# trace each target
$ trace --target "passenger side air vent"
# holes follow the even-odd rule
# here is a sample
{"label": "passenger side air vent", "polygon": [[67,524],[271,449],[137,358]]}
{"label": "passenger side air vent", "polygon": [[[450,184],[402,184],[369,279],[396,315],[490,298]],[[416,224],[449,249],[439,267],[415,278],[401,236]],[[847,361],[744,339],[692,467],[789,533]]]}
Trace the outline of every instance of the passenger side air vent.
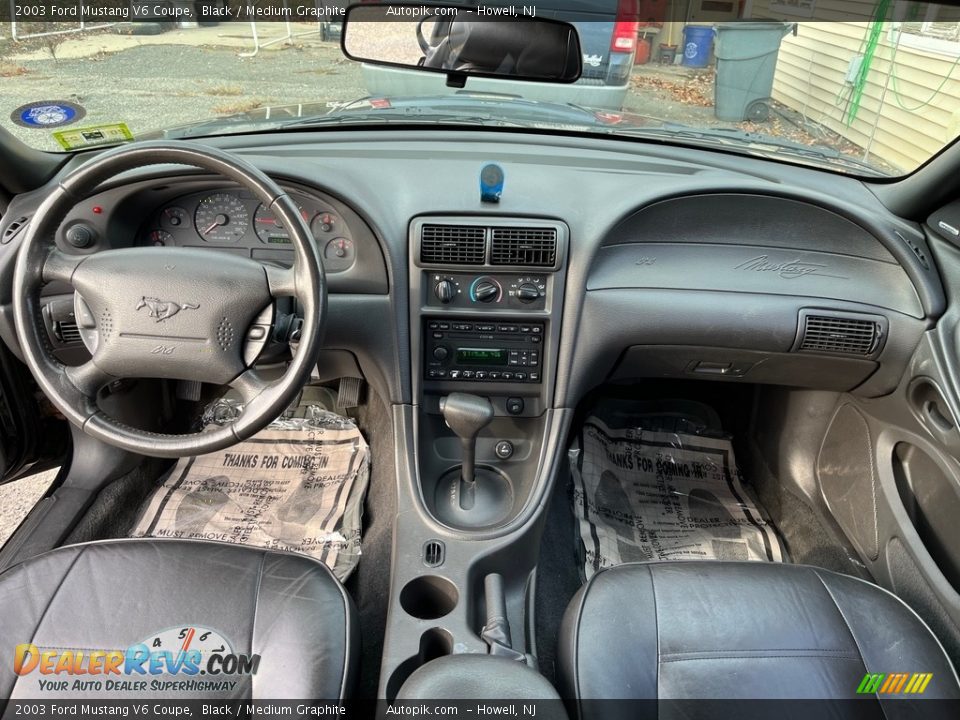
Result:
{"label": "passenger side air vent", "polygon": [[825,311],[813,311],[801,310],[798,338],[794,349],[800,352],[825,353],[868,357],[874,355],[881,349],[885,337],[886,320],[878,316],[862,315]]}
{"label": "passenger side air vent", "polygon": [[485,259],[485,244],[486,229],[482,226],[434,224],[426,224],[422,226],[420,252],[421,261],[427,263],[462,264],[483,264]]}
{"label": "passenger side air vent", "polygon": [[542,266],[552,267],[556,262],[557,232],[556,228],[518,227],[492,227],[491,265]]}

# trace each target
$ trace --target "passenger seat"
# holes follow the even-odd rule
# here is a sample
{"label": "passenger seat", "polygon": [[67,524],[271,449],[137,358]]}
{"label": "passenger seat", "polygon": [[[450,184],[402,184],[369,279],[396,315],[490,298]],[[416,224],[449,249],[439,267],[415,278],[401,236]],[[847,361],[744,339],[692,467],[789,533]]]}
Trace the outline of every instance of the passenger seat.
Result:
{"label": "passenger seat", "polygon": [[[559,668],[562,695],[576,700],[572,716],[587,719],[616,716],[618,704],[585,702],[590,699],[690,700],[695,699],[865,699],[858,691],[867,673],[932,673],[922,698],[960,700],[958,678],[940,643],[921,619],[894,595],[868,582],[814,567],[778,563],[687,561],[624,564],[598,573],[576,594],[565,614],[560,633]],[[867,711],[866,703],[879,703],[877,716],[892,718],[916,704],[898,702],[908,695],[901,693],[868,693],[865,702],[846,703],[847,710]],[[956,703],[923,703],[929,710],[959,707]],[[621,703],[624,716],[636,717],[636,707]]]}

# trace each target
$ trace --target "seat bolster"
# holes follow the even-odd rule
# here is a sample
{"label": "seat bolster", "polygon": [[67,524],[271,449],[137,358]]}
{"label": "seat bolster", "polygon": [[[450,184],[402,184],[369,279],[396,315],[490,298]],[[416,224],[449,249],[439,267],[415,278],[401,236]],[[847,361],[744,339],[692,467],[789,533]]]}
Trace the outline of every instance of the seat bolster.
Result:
{"label": "seat bolster", "polygon": [[960,699],[960,681],[941,644],[929,628],[911,608],[893,594],[863,580],[830,572],[815,570],[843,617],[857,645],[868,672],[912,671],[933,673],[933,678],[924,692],[924,699]]}
{"label": "seat bolster", "polygon": [[637,563],[630,572],[605,571],[596,574],[575,596],[564,615],[559,636],[558,658],[561,693],[565,698],[620,699],[654,699],[658,697],[658,613],[653,577],[648,566]]}

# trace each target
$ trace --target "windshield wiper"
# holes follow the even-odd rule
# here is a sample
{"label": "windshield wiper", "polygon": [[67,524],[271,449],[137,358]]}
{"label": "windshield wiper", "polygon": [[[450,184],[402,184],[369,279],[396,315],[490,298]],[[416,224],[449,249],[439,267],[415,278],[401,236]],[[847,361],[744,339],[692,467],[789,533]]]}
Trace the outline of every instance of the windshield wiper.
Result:
{"label": "windshield wiper", "polygon": [[716,145],[763,157],[788,156],[792,158],[805,158],[820,164],[838,166],[867,173],[879,177],[887,177],[885,173],[870,164],[832,148],[809,146],[798,142],[761,133],[747,131],[737,128],[695,128],[684,125],[666,124],[655,128],[626,128],[619,126],[610,130],[616,134],[674,140],[685,139]]}
{"label": "windshield wiper", "polygon": [[354,112],[302,118],[280,124],[277,128],[284,129],[299,127],[308,128],[328,125],[381,124],[414,123],[418,122],[478,125],[488,125],[520,127],[521,123],[512,122],[500,117],[484,114],[459,114],[441,113],[404,108],[405,109],[379,109],[367,112]]}

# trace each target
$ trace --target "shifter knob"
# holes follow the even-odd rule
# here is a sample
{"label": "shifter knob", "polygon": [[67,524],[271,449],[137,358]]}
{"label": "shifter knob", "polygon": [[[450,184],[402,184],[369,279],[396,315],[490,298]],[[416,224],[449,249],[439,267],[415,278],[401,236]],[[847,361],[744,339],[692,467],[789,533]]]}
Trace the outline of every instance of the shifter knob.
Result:
{"label": "shifter knob", "polygon": [[474,480],[475,448],[476,435],[490,423],[494,416],[494,409],[489,399],[465,393],[454,392],[440,400],[440,410],[448,427],[460,438],[463,450],[463,461],[461,471],[461,478],[464,483],[472,484]]}

